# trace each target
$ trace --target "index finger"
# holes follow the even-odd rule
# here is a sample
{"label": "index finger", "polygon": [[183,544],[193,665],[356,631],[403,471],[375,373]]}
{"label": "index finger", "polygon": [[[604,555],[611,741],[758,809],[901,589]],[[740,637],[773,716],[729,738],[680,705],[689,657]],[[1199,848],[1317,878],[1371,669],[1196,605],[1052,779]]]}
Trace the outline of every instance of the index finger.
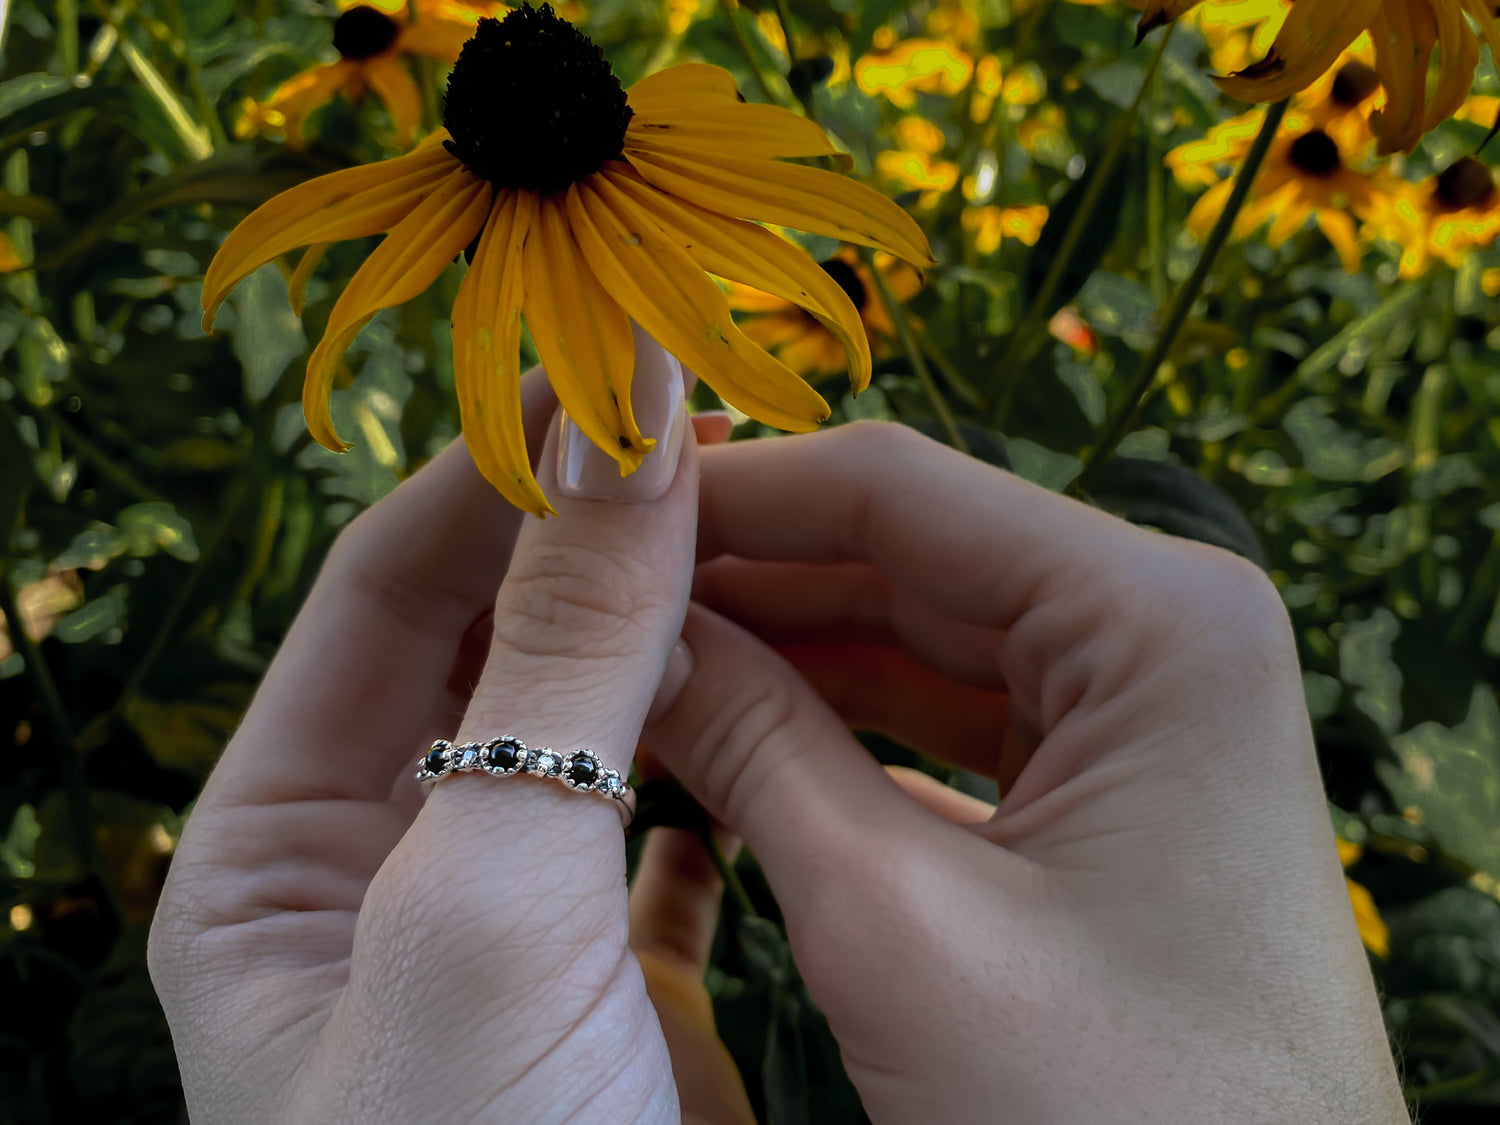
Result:
{"label": "index finger", "polygon": [[949,449],[899,424],[860,422],[812,434],[732,444],[704,451],[700,498],[700,561],[726,554],[748,559],[829,563],[855,561],[872,564],[893,583],[957,620],[1008,631],[1024,613],[1062,591],[1076,601],[1080,593],[1109,594],[1127,583],[1110,581],[1111,564],[1150,549],[1153,536],[1101,511],[1042,489],[1009,473]]}

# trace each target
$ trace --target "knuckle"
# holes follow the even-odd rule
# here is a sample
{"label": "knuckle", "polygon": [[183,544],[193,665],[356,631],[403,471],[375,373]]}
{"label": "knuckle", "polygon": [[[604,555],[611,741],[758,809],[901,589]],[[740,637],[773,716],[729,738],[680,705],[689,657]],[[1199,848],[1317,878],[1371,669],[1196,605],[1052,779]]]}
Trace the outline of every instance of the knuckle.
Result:
{"label": "knuckle", "polygon": [[591,650],[603,655],[616,646],[627,646],[642,628],[653,626],[677,605],[673,592],[654,573],[648,561],[632,553],[611,554],[589,546],[570,545],[566,548],[543,548],[535,552],[521,571],[511,573],[503,584],[495,618],[495,639],[513,650],[530,655],[574,654],[579,636],[588,638]]}
{"label": "knuckle", "polygon": [[796,702],[791,687],[777,679],[767,678],[749,684],[714,708],[709,722],[697,740],[694,753],[700,757],[705,788],[714,804],[725,810],[729,823],[739,823],[744,809],[755,802],[770,775],[789,752],[790,740],[785,737],[796,715]]}

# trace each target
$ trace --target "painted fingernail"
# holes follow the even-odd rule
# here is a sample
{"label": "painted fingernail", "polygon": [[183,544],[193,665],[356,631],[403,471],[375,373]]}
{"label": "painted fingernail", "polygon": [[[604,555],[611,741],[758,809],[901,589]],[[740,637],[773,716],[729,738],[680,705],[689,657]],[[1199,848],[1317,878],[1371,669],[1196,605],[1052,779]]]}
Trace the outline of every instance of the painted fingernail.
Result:
{"label": "painted fingernail", "polygon": [[564,495],[581,499],[646,502],[658,499],[667,491],[675,477],[687,419],[682,368],[678,361],[636,326],[634,332],[636,357],[631,396],[635,417],[644,435],[656,439],[656,445],[643,459],[638,470],[622,478],[617,461],[602,451],[564,414],[559,437],[557,476],[559,489]]}
{"label": "painted fingernail", "polygon": [[693,672],[694,660],[691,651],[683,641],[679,639],[669,655],[657,691],[647,715],[646,726],[661,720],[670,711],[683,691]]}

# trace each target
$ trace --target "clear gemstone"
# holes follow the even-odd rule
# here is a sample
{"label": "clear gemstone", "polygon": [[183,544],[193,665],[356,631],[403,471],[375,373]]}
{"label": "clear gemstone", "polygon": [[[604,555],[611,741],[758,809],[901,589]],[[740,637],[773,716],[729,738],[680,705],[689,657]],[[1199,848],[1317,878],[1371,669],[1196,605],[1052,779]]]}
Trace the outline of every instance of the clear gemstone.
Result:
{"label": "clear gemstone", "polygon": [[542,751],[537,754],[530,765],[533,772],[550,776],[557,776],[561,769],[561,758],[556,754],[549,751]]}
{"label": "clear gemstone", "polygon": [[610,797],[618,797],[624,792],[625,786],[621,778],[613,774],[606,774],[604,778],[599,782],[597,787],[601,792]]}
{"label": "clear gemstone", "polygon": [[455,769],[474,769],[479,765],[479,745],[470,743],[465,745],[462,749]]}

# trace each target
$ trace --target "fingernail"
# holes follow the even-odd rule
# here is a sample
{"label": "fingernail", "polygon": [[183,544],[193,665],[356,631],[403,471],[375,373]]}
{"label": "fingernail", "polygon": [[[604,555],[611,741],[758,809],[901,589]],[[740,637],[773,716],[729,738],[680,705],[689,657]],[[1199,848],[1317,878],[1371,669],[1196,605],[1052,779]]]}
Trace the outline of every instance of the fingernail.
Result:
{"label": "fingernail", "polygon": [[669,489],[675,476],[687,420],[682,369],[678,361],[639,328],[633,326],[636,357],[631,396],[635,417],[644,435],[656,439],[656,445],[643,459],[637,471],[622,478],[617,461],[594,445],[564,413],[559,437],[557,476],[559,489],[564,495],[582,499],[645,502],[658,499]]}
{"label": "fingernail", "polygon": [[684,689],[693,672],[694,660],[691,651],[682,640],[678,640],[669,655],[657,691],[647,715],[646,725],[654,724],[669,713]]}

